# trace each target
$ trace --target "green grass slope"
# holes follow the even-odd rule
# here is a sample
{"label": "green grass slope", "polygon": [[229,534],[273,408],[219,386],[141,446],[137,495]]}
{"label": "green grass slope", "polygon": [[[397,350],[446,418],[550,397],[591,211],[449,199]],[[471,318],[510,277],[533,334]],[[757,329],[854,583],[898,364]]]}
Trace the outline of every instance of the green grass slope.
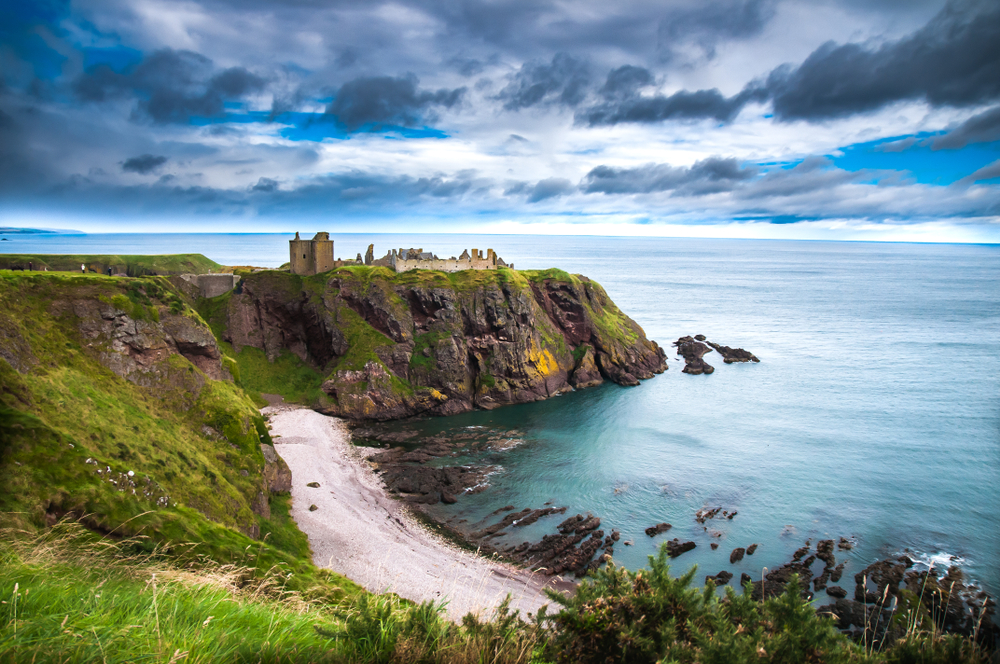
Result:
{"label": "green grass slope", "polygon": [[310,564],[307,540],[289,518],[288,496],[265,496],[263,443],[270,443],[267,427],[254,403],[239,386],[227,380],[212,380],[181,355],[167,356],[140,386],[115,374],[100,360],[111,351],[84,338],[74,305],[89,301],[106,302],[150,323],[178,310],[203,326],[196,312],[189,310],[168,281],[161,277],[127,278],[0,271],[0,520],[27,530],[43,529],[66,515],[73,515],[95,531],[114,537],[145,535],[149,546],[160,546],[185,559],[204,555],[222,563],[244,559],[248,547],[258,550],[262,566],[281,566],[294,575],[293,587],[329,585],[353,594],[358,587],[346,579],[330,580]]}
{"label": "green grass slope", "polygon": [[224,267],[200,254],[137,255],[68,255],[46,254],[0,254],[0,269],[29,270],[29,262],[34,270],[64,271],[81,274],[81,265],[86,266],[86,273],[107,274],[109,267],[116,274],[126,274],[130,276],[188,274],[204,274],[221,271]]}

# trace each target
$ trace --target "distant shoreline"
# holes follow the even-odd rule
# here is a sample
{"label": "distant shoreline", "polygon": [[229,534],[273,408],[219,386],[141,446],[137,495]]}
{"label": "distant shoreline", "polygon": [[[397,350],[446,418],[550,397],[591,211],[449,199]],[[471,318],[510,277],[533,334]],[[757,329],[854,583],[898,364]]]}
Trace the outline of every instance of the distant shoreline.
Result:
{"label": "distant shoreline", "polygon": [[82,231],[67,229],[42,229],[30,228],[8,227],[0,227],[0,235],[8,234],[17,235],[36,235],[45,234],[82,235],[87,234]]}

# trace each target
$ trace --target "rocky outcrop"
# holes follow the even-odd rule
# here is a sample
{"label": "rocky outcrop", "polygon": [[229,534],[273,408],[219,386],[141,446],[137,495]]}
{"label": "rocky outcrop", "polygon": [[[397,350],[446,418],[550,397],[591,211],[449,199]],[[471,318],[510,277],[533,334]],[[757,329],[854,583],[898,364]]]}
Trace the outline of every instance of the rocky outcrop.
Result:
{"label": "rocky outcrop", "polygon": [[445,415],[543,399],[610,380],[621,385],[634,385],[666,369],[664,352],[655,342],[648,340],[640,327],[617,308],[600,286],[585,277],[558,272],[474,271],[452,275],[423,271],[396,274],[386,268],[350,267],[305,279],[279,271],[246,275],[241,292],[230,295],[223,336],[237,351],[246,346],[258,347],[272,360],[285,351],[291,352],[326,376],[321,388],[328,397],[319,407],[323,412],[356,420],[389,420],[423,413]]}
{"label": "rocky outcrop", "polygon": [[837,601],[816,610],[836,618],[839,629],[847,631],[856,640],[870,643],[895,641],[905,633],[905,623],[897,619],[900,614],[907,615],[919,605],[924,615],[933,616],[935,628],[943,632],[975,637],[981,645],[994,648],[1000,631],[993,621],[995,601],[976,585],[967,582],[960,568],[951,565],[941,576],[938,569],[914,570],[912,560],[906,555],[874,562],[856,575],[855,600],[847,599],[847,591],[839,586],[826,586],[826,593]]}
{"label": "rocky outcrop", "polygon": [[715,350],[723,357],[724,363],[729,364],[743,362],[752,362],[759,363],[760,361],[755,355],[741,348],[733,348],[708,341],[704,335],[698,334],[693,337],[687,336],[681,337],[673,344],[677,349],[677,354],[685,358],[685,366],[682,372],[694,375],[707,374],[713,373],[715,369],[704,360],[703,356]]}
{"label": "rocky outcrop", "polygon": [[272,445],[262,443],[260,446],[265,459],[264,478],[270,494],[290,494],[292,487],[292,475],[290,469],[285,462],[277,453]]}
{"label": "rocky outcrop", "polygon": [[741,348],[732,348],[707,341],[706,343],[718,352],[724,358],[723,361],[727,364],[738,362],[752,362],[759,363],[760,361],[755,355]]}
{"label": "rocky outcrop", "polygon": [[188,360],[209,378],[217,380],[231,380],[231,375],[222,363],[222,357],[216,340],[210,329],[199,320],[180,314],[172,314],[165,308],[138,308],[130,305],[126,298],[119,296],[122,302],[111,299],[80,299],[61,304],[56,308],[67,309],[78,319],[78,328],[86,345],[96,353],[100,362],[118,375],[140,386],[150,387],[173,382],[203,382],[205,378],[198,376],[185,376],[169,363],[171,356],[180,356]]}
{"label": "rocky outcrop", "polygon": [[712,352],[711,348],[703,343],[695,340],[691,337],[682,337],[673,344],[677,347],[677,354],[682,356],[685,360],[685,367],[681,372],[694,375],[709,374],[714,373],[714,368],[702,359],[703,355]]}
{"label": "rocky outcrop", "polygon": [[682,542],[677,538],[676,538],[665,543],[669,557],[674,558],[692,549],[696,548],[696,544],[692,541]]}
{"label": "rocky outcrop", "polygon": [[647,528],[646,527],[645,532],[649,537],[653,537],[660,533],[665,532],[673,526],[667,522],[663,522]]}

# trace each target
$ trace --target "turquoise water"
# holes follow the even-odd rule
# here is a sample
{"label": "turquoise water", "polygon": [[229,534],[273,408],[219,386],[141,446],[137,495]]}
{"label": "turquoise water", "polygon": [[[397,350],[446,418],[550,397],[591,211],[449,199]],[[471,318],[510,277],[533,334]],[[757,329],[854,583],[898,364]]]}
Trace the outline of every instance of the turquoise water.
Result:
{"label": "turquoise water", "polygon": [[[907,549],[927,561],[959,557],[966,570],[996,596],[1000,582],[1000,246],[661,239],[417,236],[336,236],[338,256],[353,256],[374,239],[377,255],[394,246],[420,246],[448,256],[466,247],[492,247],[519,267],[558,267],[590,276],[604,285],[614,301],[668,351],[670,370],[634,389],[608,385],[532,404],[409,424],[430,433],[465,426],[516,428],[524,433],[522,445],[480,459],[502,466],[486,492],[433,508],[440,518],[475,523],[500,506],[539,507],[551,500],[572,512],[592,512],[636,545],[615,547],[618,563],[640,567],[656,545],[642,529],[663,520],[675,525],[667,536],[696,540],[698,547],[675,561],[678,572],[696,563],[704,574],[726,569],[755,576],[784,562],[806,538],[848,536],[858,540],[846,571],[852,575],[872,560]],[[277,265],[287,260],[287,236],[176,235],[20,239],[3,251],[138,253],[199,251],[222,263]],[[762,359],[759,365],[724,365],[713,352],[704,358],[717,369],[712,376],[685,376],[669,345],[677,337],[698,332],[721,344],[746,348]],[[694,512],[705,506],[739,510],[735,519],[706,522],[722,536],[713,538],[694,521]],[[756,554],[730,567],[728,552],[756,541],[762,545]],[[511,540],[517,542],[548,532],[555,522],[544,518]]]}

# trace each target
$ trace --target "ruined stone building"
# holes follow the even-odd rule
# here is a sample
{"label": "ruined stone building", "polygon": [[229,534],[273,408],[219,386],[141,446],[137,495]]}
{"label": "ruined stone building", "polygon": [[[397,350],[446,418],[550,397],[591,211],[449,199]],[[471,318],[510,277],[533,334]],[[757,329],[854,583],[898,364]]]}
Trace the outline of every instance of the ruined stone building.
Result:
{"label": "ruined stone building", "polygon": [[436,270],[448,272],[454,272],[471,269],[478,270],[494,270],[500,267],[514,268],[514,264],[508,264],[491,249],[487,249],[486,255],[479,249],[466,250],[457,258],[453,256],[445,260],[422,249],[392,249],[383,258],[374,259],[374,245],[370,245],[363,260],[360,254],[353,260],[334,260],[334,243],[326,232],[320,232],[311,240],[302,240],[297,232],[294,240],[290,240],[290,268],[293,273],[303,275],[312,275],[324,272],[346,265],[361,265],[389,267],[398,273],[414,269]]}
{"label": "ruined stone building", "polygon": [[435,270],[449,272],[454,272],[471,269],[478,270],[494,270],[500,267],[514,268],[514,264],[508,264],[495,253],[493,249],[488,249],[485,257],[482,251],[474,248],[470,252],[466,250],[457,258],[453,256],[447,259],[442,259],[430,252],[424,252],[422,248],[418,249],[393,249],[380,259],[374,259],[373,245],[369,245],[365,258],[365,265],[379,265],[392,268],[397,273],[415,269]]}
{"label": "ruined stone building", "polygon": [[310,240],[301,240],[297,231],[295,237],[290,243],[290,268],[293,273],[301,275],[313,275],[331,270],[336,267],[334,259],[334,242],[329,239],[329,232],[319,232]]}

